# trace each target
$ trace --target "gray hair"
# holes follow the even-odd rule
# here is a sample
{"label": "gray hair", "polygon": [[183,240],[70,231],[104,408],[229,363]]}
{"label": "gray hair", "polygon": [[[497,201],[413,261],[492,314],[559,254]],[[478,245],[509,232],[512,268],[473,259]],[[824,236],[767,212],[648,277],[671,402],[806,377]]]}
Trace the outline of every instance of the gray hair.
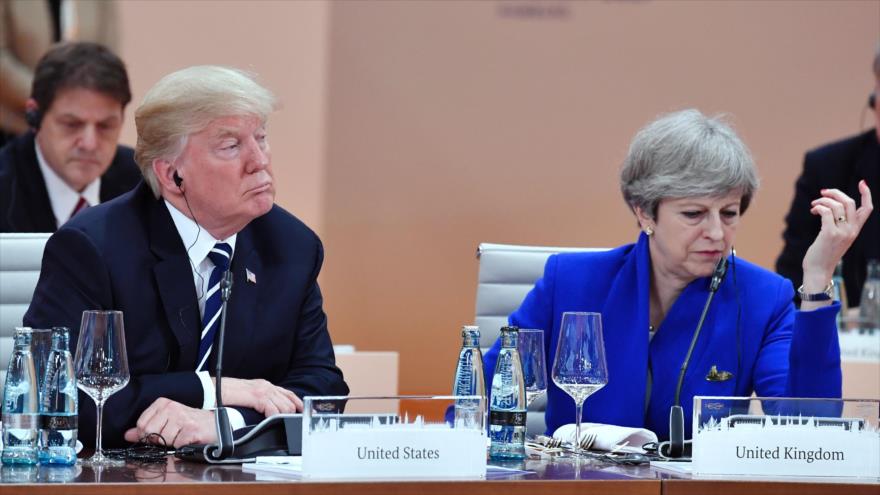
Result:
{"label": "gray hair", "polygon": [[151,166],[156,159],[174,160],[183,150],[189,136],[205,129],[214,120],[221,117],[253,115],[265,122],[271,112],[277,108],[277,99],[270,91],[259,84],[253,75],[235,68],[216,66],[193,66],[166,75],[150,89],[135,114],[137,137],[135,159],[146,181],[158,198],[160,194],[158,181]]}
{"label": "gray hair", "polygon": [[701,196],[721,197],[735,190],[742,190],[741,213],[745,212],[758,186],[758,180],[753,160],[749,151],[730,126],[725,123],[720,116],[708,117],[693,108],[664,115],[642,128],[633,139],[627,156],[623,163],[620,175],[621,190],[625,200],[630,207],[638,207],[647,215],[655,219],[659,202],[666,198],[681,198]]}

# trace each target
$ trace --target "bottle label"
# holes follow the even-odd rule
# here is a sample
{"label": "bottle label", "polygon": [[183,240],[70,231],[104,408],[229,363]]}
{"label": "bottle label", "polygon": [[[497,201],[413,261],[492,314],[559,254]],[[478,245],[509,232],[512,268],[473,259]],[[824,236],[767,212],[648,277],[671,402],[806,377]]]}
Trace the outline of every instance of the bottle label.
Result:
{"label": "bottle label", "polygon": [[36,414],[2,414],[2,420],[4,427],[19,429],[37,429],[39,425],[39,416]]}
{"label": "bottle label", "polygon": [[43,415],[41,418],[41,428],[52,430],[52,429],[59,430],[70,430],[78,428],[78,415]]}
{"label": "bottle label", "polygon": [[492,425],[522,427],[526,426],[526,411],[506,411],[492,410],[490,413],[490,424]]}

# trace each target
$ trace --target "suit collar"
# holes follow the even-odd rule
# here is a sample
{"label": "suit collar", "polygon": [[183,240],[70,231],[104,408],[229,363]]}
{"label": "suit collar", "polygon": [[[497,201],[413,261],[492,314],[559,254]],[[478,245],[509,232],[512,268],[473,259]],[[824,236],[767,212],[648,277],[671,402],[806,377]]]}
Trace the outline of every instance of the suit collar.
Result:
{"label": "suit collar", "polygon": [[55,217],[50,206],[49,196],[37,160],[35,148],[35,136],[33,132],[28,132],[14,141],[15,151],[13,159],[17,184],[13,191],[18,196],[12,199],[10,216],[14,223],[11,227],[16,231],[23,232],[54,232],[57,228]]}
{"label": "suit collar", "polygon": [[100,203],[101,176],[97,178],[85,187],[81,193],[75,190],[60,177],[45,159],[37,140],[35,138],[34,143],[35,154],[40,171],[44,179],[45,186],[49,197],[51,206],[58,226],[67,221],[82,196],[91,207]]}
{"label": "suit collar", "polygon": [[179,348],[178,370],[191,370],[195,366],[201,331],[201,320],[193,278],[189,275],[192,271],[185,249],[168,211],[161,199],[156,199],[148,186],[143,182],[138,186],[137,193],[147,204],[150,248],[158,260],[154,267],[154,275],[168,324],[177,341]]}
{"label": "suit collar", "polygon": [[198,267],[206,258],[215,245],[222,242],[228,244],[232,249],[234,259],[237,237],[236,233],[226,239],[222,240],[215,239],[210,233],[175,207],[166,198],[163,202],[170,215],[176,229],[187,252],[190,262],[193,267]]}

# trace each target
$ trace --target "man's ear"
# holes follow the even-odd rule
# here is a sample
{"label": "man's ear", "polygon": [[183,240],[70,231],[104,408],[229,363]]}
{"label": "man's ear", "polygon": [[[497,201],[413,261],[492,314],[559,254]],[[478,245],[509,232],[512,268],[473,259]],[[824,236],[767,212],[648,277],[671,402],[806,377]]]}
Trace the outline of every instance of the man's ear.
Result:
{"label": "man's ear", "polygon": [[176,184],[174,180],[174,175],[176,168],[172,162],[163,158],[153,159],[152,168],[154,173],[163,191],[169,191],[180,192],[181,190]]}
{"label": "man's ear", "polygon": [[25,119],[27,124],[30,128],[35,130],[39,129],[42,118],[38,103],[32,98],[28,98],[25,103]]}

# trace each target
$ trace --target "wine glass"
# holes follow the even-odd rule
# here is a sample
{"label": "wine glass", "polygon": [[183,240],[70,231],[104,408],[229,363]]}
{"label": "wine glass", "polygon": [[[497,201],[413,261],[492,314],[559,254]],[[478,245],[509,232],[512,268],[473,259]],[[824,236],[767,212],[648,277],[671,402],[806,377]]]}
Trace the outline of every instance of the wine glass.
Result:
{"label": "wine glass", "polygon": [[102,449],[102,417],[104,403],[109,397],[127,385],[130,378],[124,335],[123,316],[122,311],[102,311],[84,311],[74,361],[78,388],[82,390],[95,401],[97,412],[96,445],[94,455],[82,463],[94,466],[121,464],[124,462],[104,457]]}
{"label": "wine glass", "polygon": [[576,435],[573,445],[576,457],[584,454],[580,446],[582,413],[585,399],[606,385],[608,380],[608,375],[602,331],[601,313],[565,312],[563,314],[552,374],[553,382],[574,399],[576,407]]}
{"label": "wine glass", "polygon": [[525,383],[527,407],[547,391],[547,378],[546,361],[544,349],[544,330],[530,329],[520,329],[518,333],[518,350],[522,362],[524,382]]}

